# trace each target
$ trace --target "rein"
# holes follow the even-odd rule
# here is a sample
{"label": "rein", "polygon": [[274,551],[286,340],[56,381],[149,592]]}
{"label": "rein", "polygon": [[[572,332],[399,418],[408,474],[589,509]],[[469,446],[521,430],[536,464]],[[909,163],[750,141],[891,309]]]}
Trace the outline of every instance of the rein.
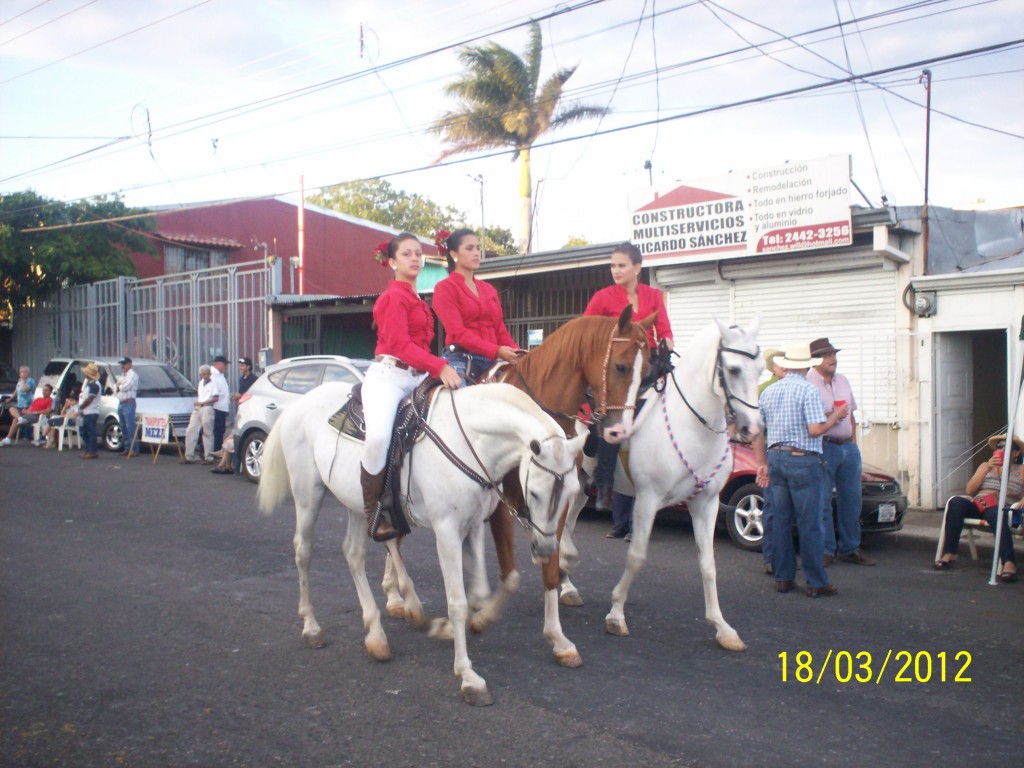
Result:
{"label": "rein", "polygon": [[615,337],[616,325],[612,330],[606,350],[602,368],[602,383],[601,404],[595,415],[595,420],[599,422],[606,418],[608,410],[635,410],[635,404],[624,404],[620,406],[609,406],[607,403],[607,394],[608,390],[607,381],[607,372],[613,345],[616,342],[632,342],[642,349],[641,342],[631,337]]}
{"label": "rein", "polygon": [[[487,480],[483,481],[473,470],[468,467],[445,446],[435,434],[432,438],[445,455],[461,470],[485,488],[493,489],[506,509],[525,530],[532,529],[542,535],[548,535],[534,523],[528,507],[516,508],[490,475],[474,448],[463,426],[455,404],[454,396],[450,396],[453,412],[460,431],[469,449]],[[555,479],[555,486],[549,502],[549,517],[554,515],[556,502],[561,498],[565,475],[576,469],[575,465],[561,474],[539,463],[535,456],[531,456],[530,464],[552,475]],[[529,480],[529,469],[523,490],[525,498]],[[550,436],[544,440],[554,439],[556,436]]]}

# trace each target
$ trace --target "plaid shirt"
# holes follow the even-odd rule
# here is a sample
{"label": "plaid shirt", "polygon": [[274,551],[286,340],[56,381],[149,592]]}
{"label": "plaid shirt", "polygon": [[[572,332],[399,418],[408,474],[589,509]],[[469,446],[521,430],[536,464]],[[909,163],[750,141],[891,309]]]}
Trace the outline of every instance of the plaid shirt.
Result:
{"label": "plaid shirt", "polygon": [[808,424],[825,423],[824,409],[817,389],[801,375],[791,371],[786,377],[766,388],[760,397],[760,410],[769,439],[769,448],[780,444],[811,452],[822,453],[822,437],[812,438],[807,429]]}

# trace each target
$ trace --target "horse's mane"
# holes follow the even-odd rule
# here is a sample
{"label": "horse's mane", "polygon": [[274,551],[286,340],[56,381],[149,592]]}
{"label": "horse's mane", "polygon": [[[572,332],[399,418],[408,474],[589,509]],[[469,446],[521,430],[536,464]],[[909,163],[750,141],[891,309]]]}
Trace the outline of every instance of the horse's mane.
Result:
{"label": "horse's mane", "polygon": [[582,352],[594,347],[602,350],[608,342],[613,328],[618,322],[617,318],[602,316],[582,316],[571,320],[557,329],[537,347],[530,351],[519,363],[520,370],[524,378],[528,378],[530,373],[539,370],[551,371],[561,364],[571,363],[574,368]]}

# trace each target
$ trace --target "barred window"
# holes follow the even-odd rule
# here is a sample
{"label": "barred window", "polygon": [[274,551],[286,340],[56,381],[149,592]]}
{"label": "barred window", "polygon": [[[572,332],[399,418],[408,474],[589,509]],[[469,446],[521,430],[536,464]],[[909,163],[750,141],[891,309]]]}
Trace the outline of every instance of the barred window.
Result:
{"label": "barred window", "polygon": [[175,273],[219,267],[227,265],[227,254],[224,252],[177,246],[166,246],[164,251],[165,259],[165,273]]}

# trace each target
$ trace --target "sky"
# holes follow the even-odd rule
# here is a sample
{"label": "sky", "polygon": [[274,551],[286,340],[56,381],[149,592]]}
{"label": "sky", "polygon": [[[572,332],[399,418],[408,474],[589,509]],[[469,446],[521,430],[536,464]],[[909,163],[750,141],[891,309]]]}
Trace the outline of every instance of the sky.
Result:
{"label": "sky", "polygon": [[[629,238],[629,203],[640,192],[707,183],[726,174],[833,155],[851,156],[852,204],[920,206],[928,157],[929,204],[967,209],[1024,206],[1024,1],[1015,0],[573,0],[556,4],[526,0],[5,0],[0,3],[0,194],[29,189],[60,201],[116,193],[130,206],[183,206],[204,201],[311,193],[321,186],[374,177],[465,212],[470,225],[503,226],[519,234],[519,169],[508,151],[459,157],[453,165],[433,165],[446,147],[427,127],[455,104],[442,89],[462,72],[457,53],[465,45],[492,41],[522,54],[530,19],[539,19],[544,43],[542,79],[561,67],[577,66],[562,99],[611,109],[606,117],[565,126],[541,139],[533,153],[534,251],[559,248],[572,236],[600,244]],[[925,68],[931,71],[931,130],[926,129]],[[966,56],[963,52],[1015,42],[1012,46]]]}

